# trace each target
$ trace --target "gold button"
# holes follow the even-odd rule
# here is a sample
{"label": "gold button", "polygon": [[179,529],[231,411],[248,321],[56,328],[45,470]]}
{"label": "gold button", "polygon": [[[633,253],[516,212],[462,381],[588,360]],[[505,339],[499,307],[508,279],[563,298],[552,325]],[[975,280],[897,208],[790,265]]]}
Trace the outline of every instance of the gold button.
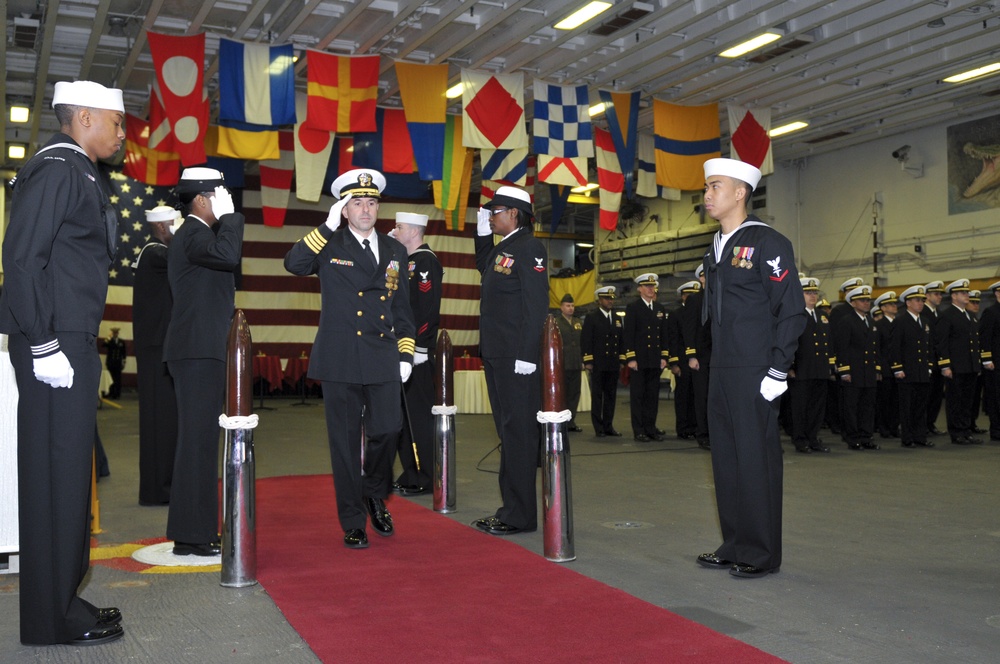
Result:
{"label": "gold button", "polygon": [[380,316],[380,320],[384,320],[386,316],[382,315]]}
{"label": "gold button", "polygon": [[358,292],[358,296],[360,297],[363,296],[363,292]]}
{"label": "gold button", "polygon": [[359,317],[363,315],[362,311],[357,311],[357,316],[359,316]]}
{"label": "gold button", "polygon": [[362,333],[359,329],[357,332],[358,337],[359,336],[363,335],[362,334]]}
{"label": "gold button", "polygon": [[384,295],[380,297],[381,302],[382,301],[385,301],[386,297]]}

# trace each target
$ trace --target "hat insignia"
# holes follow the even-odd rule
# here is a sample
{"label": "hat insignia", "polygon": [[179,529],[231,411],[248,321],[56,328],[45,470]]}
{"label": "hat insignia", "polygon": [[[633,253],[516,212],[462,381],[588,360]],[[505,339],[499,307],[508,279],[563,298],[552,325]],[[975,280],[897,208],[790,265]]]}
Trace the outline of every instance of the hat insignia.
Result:
{"label": "hat insignia", "polygon": [[373,179],[369,173],[365,172],[359,175],[358,182],[362,188],[367,188],[371,186]]}

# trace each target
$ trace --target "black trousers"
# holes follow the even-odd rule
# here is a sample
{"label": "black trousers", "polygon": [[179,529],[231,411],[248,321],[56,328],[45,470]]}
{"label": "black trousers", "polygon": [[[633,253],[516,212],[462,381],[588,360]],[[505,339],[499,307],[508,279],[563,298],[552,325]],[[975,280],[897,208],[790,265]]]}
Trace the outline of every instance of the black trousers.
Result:
{"label": "black trousers", "polygon": [[894,377],[883,375],[882,379],[878,384],[876,390],[876,430],[884,437],[890,437],[899,432],[899,409],[897,383]]}
{"label": "black trousers", "polygon": [[575,424],[575,420],[578,410],[581,393],[582,370],[564,368],[564,378],[566,407],[571,413],[571,418],[570,423]]}
{"label": "black trousers", "polygon": [[607,432],[614,428],[613,424],[616,407],[617,390],[619,378],[619,370],[603,371],[595,369],[589,372],[591,391],[591,418],[596,433]]}
{"label": "black trousers", "polygon": [[971,436],[971,411],[977,374],[973,373],[953,373],[952,378],[945,380],[945,402],[947,425],[948,432],[953,440]]}
{"label": "black trousers", "polygon": [[20,639],[23,644],[44,645],[63,643],[97,627],[97,608],[75,594],[89,567],[90,535],[90,490],[96,426],[96,411],[101,367],[95,337],[91,334],[62,332],[58,335],[60,347],[75,371],[71,388],[53,388],[35,378],[29,341],[17,332],[9,336],[8,346],[18,388],[18,476],[20,571]]}
{"label": "black trousers", "polygon": [[768,402],[759,394],[760,384],[768,368],[720,368],[712,365],[709,387],[709,425],[713,473],[723,543],[715,552],[721,558],[768,569],[780,567],[782,560],[781,536],[783,467],[778,425],[778,399]]}
{"label": "black trousers", "polygon": [[695,435],[697,426],[697,422],[694,410],[694,401],[693,372],[687,364],[687,360],[682,358],[679,374],[675,376],[674,404],[676,428],[677,435]]}
{"label": "black trousers", "polygon": [[139,504],[156,505],[169,504],[177,439],[177,407],[173,381],[162,358],[162,346],[136,349],[136,359],[139,405]]}
{"label": "black trousers", "polygon": [[496,517],[506,524],[528,530],[537,529],[537,507],[536,476],[540,458],[540,432],[536,416],[541,404],[541,380],[538,370],[529,375],[515,374],[513,358],[484,359],[483,361],[488,393],[496,429],[501,442],[500,455],[499,485],[503,506],[496,511]]}
{"label": "black trousers", "polygon": [[121,395],[121,388],[122,386],[121,381],[123,369],[120,367],[108,367],[108,370],[112,378],[112,383],[109,387],[107,395],[109,399],[119,399]]}
{"label": "black trousers", "polygon": [[944,379],[939,370],[935,368],[932,372],[931,376],[926,417],[928,429],[935,425],[939,415],[944,396]]}
{"label": "black trousers", "polygon": [[168,369],[173,378],[178,412],[178,432],[166,533],[168,539],[188,543],[209,543],[219,539],[219,473],[218,466],[220,435],[219,416],[222,412],[226,383],[226,362],[213,359],[185,359],[168,362]]}
{"label": "black trousers", "polygon": [[841,381],[842,412],[842,434],[845,441],[849,444],[863,444],[871,441],[874,434],[874,420],[876,387],[856,387],[846,381]]}
{"label": "black trousers", "polygon": [[1000,369],[995,368],[992,370],[984,370],[982,375],[984,380],[984,392],[983,396],[984,404],[984,409],[989,419],[989,431],[991,439],[1000,439]]}
{"label": "black trousers", "polygon": [[789,390],[791,402],[792,432],[793,443],[797,449],[813,446],[819,444],[818,433],[821,427],[826,406],[828,379],[796,379],[789,380]]}
{"label": "black trousers", "polygon": [[[391,475],[393,454],[403,422],[399,382],[380,383],[368,385],[323,381],[323,396],[339,522],[344,531],[365,528],[367,517],[363,497],[385,498],[388,494]],[[364,460],[362,465],[362,438],[364,434]]]}
{"label": "black trousers", "polygon": [[630,404],[632,428],[635,436],[643,434],[651,436],[655,435],[658,409],[661,368],[631,370],[629,383],[630,391]]}
{"label": "black trousers", "polygon": [[434,382],[434,361],[432,355],[427,362],[414,366],[410,377],[403,387],[407,404],[408,423],[404,421],[399,436],[397,449],[402,471],[397,480],[399,484],[406,486],[419,486],[430,489],[433,485],[434,451],[434,429],[435,417],[431,411],[434,404],[435,389]]}
{"label": "black trousers", "polygon": [[930,382],[921,383],[897,381],[897,389],[899,400],[900,437],[903,443],[924,444],[927,440],[928,432],[926,422],[927,403],[930,390]]}
{"label": "black trousers", "polygon": [[700,442],[709,441],[708,414],[708,403],[710,368],[706,363],[701,363],[698,371],[692,370],[693,399],[696,424],[695,433],[696,439]]}

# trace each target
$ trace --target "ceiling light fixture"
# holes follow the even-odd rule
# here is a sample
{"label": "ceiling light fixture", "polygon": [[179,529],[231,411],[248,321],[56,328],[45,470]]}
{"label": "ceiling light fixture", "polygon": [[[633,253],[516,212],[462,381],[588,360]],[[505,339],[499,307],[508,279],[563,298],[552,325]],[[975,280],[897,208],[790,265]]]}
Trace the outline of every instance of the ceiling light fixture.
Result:
{"label": "ceiling light fixture", "polygon": [[23,106],[15,105],[10,107],[10,111],[9,118],[12,123],[24,123],[28,122],[30,115],[30,108]]}
{"label": "ceiling light fixture", "polygon": [[590,107],[588,111],[590,117],[594,117],[601,114],[605,112],[607,105],[605,102],[601,102]]}
{"label": "ceiling light fixture", "polygon": [[22,144],[8,144],[8,158],[14,160],[19,160],[24,159],[26,152],[26,146]]}
{"label": "ceiling light fixture", "polygon": [[451,99],[462,97],[463,93],[463,85],[461,82],[456,84],[450,88],[446,92],[446,98]]}
{"label": "ceiling light fixture", "polygon": [[778,30],[770,30],[769,31],[740,44],[732,47],[720,53],[720,56],[728,58],[737,58],[749,52],[756,50],[779,39],[783,36]]}
{"label": "ceiling light fixture", "polygon": [[597,1],[595,0],[574,12],[564,19],[553,26],[555,29],[564,30],[572,30],[587,22],[612,7],[610,2]]}
{"label": "ceiling light fixture", "polygon": [[767,134],[772,138],[799,130],[809,126],[808,123],[800,121],[796,121],[771,129]]}
{"label": "ceiling light fixture", "polygon": [[944,82],[955,83],[963,82],[972,79],[977,78],[1000,71],[1000,62],[994,63],[948,77],[943,79]]}

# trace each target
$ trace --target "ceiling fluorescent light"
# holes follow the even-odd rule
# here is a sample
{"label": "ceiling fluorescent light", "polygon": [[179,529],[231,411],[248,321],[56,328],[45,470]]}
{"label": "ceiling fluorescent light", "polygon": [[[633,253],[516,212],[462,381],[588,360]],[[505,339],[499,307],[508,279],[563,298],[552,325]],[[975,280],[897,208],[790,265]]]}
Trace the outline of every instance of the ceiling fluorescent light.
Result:
{"label": "ceiling fluorescent light", "polygon": [[581,8],[553,26],[555,29],[564,30],[572,30],[587,22],[612,7],[611,2],[593,1]]}
{"label": "ceiling fluorescent light", "polygon": [[601,102],[590,107],[588,112],[590,117],[594,117],[601,114],[605,112],[607,104],[605,102]]}
{"label": "ceiling fluorescent light", "polygon": [[783,35],[777,31],[771,30],[720,53],[720,56],[728,58],[736,58],[760,48],[781,38]]}
{"label": "ceiling fluorescent light", "polygon": [[961,82],[996,72],[1000,69],[1000,63],[992,63],[992,64],[951,76],[943,79],[944,82],[955,83]]}
{"label": "ceiling fluorescent light", "polygon": [[10,121],[13,123],[24,123],[28,122],[30,113],[29,108],[23,106],[15,105],[10,107]]}
{"label": "ceiling fluorescent light", "polygon": [[773,138],[785,134],[799,130],[809,126],[807,122],[797,121],[771,129],[768,133],[769,137]]}
{"label": "ceiling fluorescent light", "polygon": [[461,82],[456,84],[450,88],[446,92],[446,98],[451,99],[462,97],[463,93],[463,85]]}
{"label": "ceiling fluorescent light", "polygon": [[8,144],[8,158],[14,160],[19,160],[24,159],[26,152],[26,147],[22,144]]}

